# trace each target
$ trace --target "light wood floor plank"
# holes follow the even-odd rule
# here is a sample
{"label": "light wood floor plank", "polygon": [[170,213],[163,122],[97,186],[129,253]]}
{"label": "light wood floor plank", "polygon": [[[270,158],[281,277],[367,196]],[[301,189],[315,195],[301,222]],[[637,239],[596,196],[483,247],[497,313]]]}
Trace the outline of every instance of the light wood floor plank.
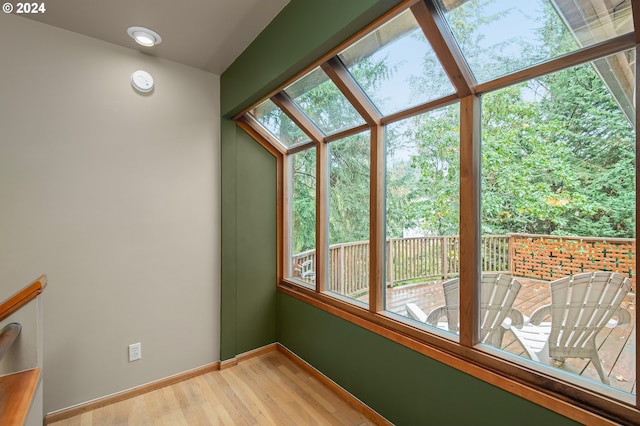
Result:
{"label": "light wood floor plank", "polygon": [[[222,400],[223,406],[229,413],[235,424],[240,425],[250,425],[255,424],[251,415],[244,403],[244,402],[237,398],[237,396],[227,381],[222,376],[223,371],[222,371],[207,375],[213,383],[209,383],[212,388]],[[230,368],[236,368],[236,366]]]}
{"label": "light wood floor plank", "polygon": [[204,402],[203,408],[211,420],[211,425],[231,425],[233,422],[228,412],[224,409],[222,404],[216,394],[209,386],[203,375],[195,378],[198,387],[202,389]]}
{"label": "light wood floor plank", "polygon": [[287,424],[293,424],[290,418],[273,399],[269,396],[269,386],[267,382],[259,377],[252,375],[248,364],[248,360],[246,365],[244,361],[240,364],[241,368],[238,369],[238,379],[245,387],[248,386],[254,394],[261,411],[270,422],[276,425]]}
{"label": "light wood floor plank", "polygon": [[264,400],[256,393],[257,389],[253,386],[249,386],[237,373],[241,372],[242,367],[238,367],[240,368],[230,369],[223,372],[227,374],[227,379],[235,391],[237,396],[246,403],[255,418],[269,425],[275,426],[277,423],[265,408],[262,402]]}
{"label": "light wood floor plank", "polygon": [[[321,405],[315,398],[316,393],[302,383],[290,369],[290,365],[279,365],[279,371],[289,380],[287,385],[293,389],[294,389],[296,398],[295,399],[296,407],[303,407],[307,404],[312,404],[315,408],[308,412],[308,415],[313,416],[314,422],[324,423],[328,421],[335,424],[340,424],[332,414],[336,410],[333,406],[329,412],[326,408],[327,403]],[[322,409],[319,410],[315,409],[317,403]],[[326,417],[322,415],[326,413]]]}
{"label": "light wood floor plank", "polygon": [[[276,380],[264,371],[256,368],[256,364],[250,365],[248,361],[244,372],[247,376],[253,378],[253,383],[261,388],[265,395],[264,404],[274,417],[278,419],[282,425],[296,425],[296,414],[286,405],[294,401],[290,393],[284,392],[281,382]],[[260,371],[263,371],[261,375]]]}
{"label": "light wood floor plank", "polygon": [[[160,424],[162,415],[161,394],[159,390],[156,390],[140,396],[144,402],[144,406],[143,410],[147,413],[148,418],[152,419],[156,419],[157,423]],[[90,422],[87,426],[91,426]]]}
{"label": "light wood floor plank", "polygon": [[241,361],[236,365],[222,371],[211,372],[159,389],[51,424],[51,426],[87,426],[102,425],[142,426],[245,425],[249,426],[258,425],[296,426],[301,425],[373,425],[374,423],[352,407],[314,377],[278,351],[272,351]]}

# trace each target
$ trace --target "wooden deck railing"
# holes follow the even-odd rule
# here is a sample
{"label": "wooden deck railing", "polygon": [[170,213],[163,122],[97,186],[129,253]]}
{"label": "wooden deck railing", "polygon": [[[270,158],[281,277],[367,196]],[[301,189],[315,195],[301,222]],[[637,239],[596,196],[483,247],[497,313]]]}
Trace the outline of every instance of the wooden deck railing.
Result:
{"label": "wooden deck railing", "polygon": [[[520,234],[503,235],[484,235],[481,239],[481,252],[482,270],[488,272],[501,272],[523,277],[548,280],[580,272],[600,270],[623,273],[631,278],[635,291],[635,239],[612,239]],[[389,287],[401,284],[448,278],[459,274],[459,236],[439,237],[421,237],[390,239],[386,241],[386,283]],[[365,294],[368,290],[369,280],[369,241],[331,245],[329,249],[329,289],[338,293],[354,297]],[[300,277],[300,265],[313,268],[315,263],[315,251],[311,250],[293,255],[294,275]],[[306,274],[308,283],[313,281],[315,274]]]}
{"label": "wooden deck railing", "polygon": [[329,262],[330,289],[339,293],[352,296],[357,296],[367,291],[369,279],[369,241],[364,242],[358,242],[336,245],[330,247],[329,258]]}

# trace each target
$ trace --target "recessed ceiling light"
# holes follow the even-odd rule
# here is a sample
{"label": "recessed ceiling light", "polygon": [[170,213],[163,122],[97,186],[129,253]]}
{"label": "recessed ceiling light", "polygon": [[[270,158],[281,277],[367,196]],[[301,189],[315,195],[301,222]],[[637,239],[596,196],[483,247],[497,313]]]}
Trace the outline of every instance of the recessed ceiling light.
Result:
{"label": "recessed ceiling light", "polygon": [[149,29],[142,27],[131,27],[127,29],[127,33],[139,44],[144,46],[149,47],[159,44],[162,42],[160,35],[153,31]]}

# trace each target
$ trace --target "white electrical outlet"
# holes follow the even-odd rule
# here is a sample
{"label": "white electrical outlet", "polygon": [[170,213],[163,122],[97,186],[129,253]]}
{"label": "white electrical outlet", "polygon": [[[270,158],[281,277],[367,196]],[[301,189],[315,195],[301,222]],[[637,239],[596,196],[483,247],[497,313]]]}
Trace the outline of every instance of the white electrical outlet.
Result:
{"label": "white electrical outlet", "polygon": [[129,362],[135,361],[141,359],[141,343],[137,343],[131,344],[128,346],[129,352]]}

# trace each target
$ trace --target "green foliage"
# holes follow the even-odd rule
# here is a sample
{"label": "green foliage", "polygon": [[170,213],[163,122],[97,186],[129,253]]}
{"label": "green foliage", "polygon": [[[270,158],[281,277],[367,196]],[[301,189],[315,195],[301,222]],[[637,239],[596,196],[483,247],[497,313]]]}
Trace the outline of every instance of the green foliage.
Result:
{"label": "green foliage", "polygon": [[[484,95],[482,102],[482,233],[504,234],[513,232],[611,237],[635,237],[635,211],[634,130],[591,65],[582,65]],[[521,64],[507,61],[499,51],[509,49],[506,45],[482,59],[466,56],[470,63],[505,66],[503,72],[574,50],[577,45],[551,7],[546,4],[545,19],[536,40],[522,41]],[[487,13],[485,9],[487,2],[475,0],[453,11],[448,17],[463,51],[470,52],[482,50],[473,47],[483,43],[481,26],[502,16]],[[423,152],[412,160],[423,176],[418,191],[428,190],[430,194],[421,200],[438,199],[437,191],[444,200],[458,189],[452,182],[444,186],[436,163],[443,152]],[[443,139],[443,128],[426,121],[417,124],[420,128],[414,132],[424,146],[438,147]],[[426,225],[426,232],[445,232],[446,228],[455,229],[457,223],[448,216],[448,205],[440,205],[434,212],[446,222],[442,224],[432,222]],[[433,202],[428,206],[422,201],[415,201],[412,206],[428,216],[430,208],[439,206]],[[486,68],[478,67],[480,75]]]}
{"label": "green foliage", "polygon": [[[403,236],[404,232],[411,229],[425,235],[458,235],[459,213],[459,106],[455,105],[409,119],[391,128],[400,130],[388,137],[389,149],[399,151],[398,157],[408,159],[404,161],[387,161],[387,174],[388,200],[403,207],[403,215],[394,210],[387,210],[387,235],[398,238]],[[405,187],[395,187],[398,182],[404,183]],[[405,224],[399,231],[397,222]]]}
{"label": "green foliage", "polygon": [[[329,244],[369,240],[370,145],[369,132],[366,132],[329,143]],[[353,126],[363,121],[346,99],[331,81],[318,79],[318,84],[312,86],[296,99],[308,115],[325,131],[334,131]],[[293,251],[297,253],[315,247],[315,192],[310,194],[311,186],[315,190],[315,181],[293,186]],[[384,60],[374,61],[366,57],[354,69],[354,73],[373,88],[394,71],[386,66]],[[312,172],[310,167],[305,168],[305,173],[312,173],[315,178],[315,160]],[[303,159],[299,159],[297,164],[300,168]],[[300,157],[302,152],[295,155]]]}
{"label": "green foliage", "polygon": [[634,219],[635,211],[634,132],[595,72],[589,65],[566,70],[483,96],[482,145],[482,178],[483,233],[505,233],[514,232],[605,237],[633,237],[635,233]]}
{"label": "green foliage", "polygon": [[369,239],[370,144],[368,132],[339,140],[329,144],[329,243],[333,244],[357,241],[365,241]]}
{"label": "green foliage", "polygon": [[292,155],[292,181],[293,187],[291,192],[295,195],[292,199],[293,206],[291,219],[293,224],[292,241],[291,241],[293,253],[300,253],[308,250],[315,249],[316,241],[315,237],[316,215],[316,153],[315,149],[309,149]]}
{"label": "green foliage", "polygon": [[[538,78],[484,95],[482,99],[481,172],[482,232],[486,234],[524,233],[635,238],[635,131],[590,63]],[[459,233],[460,142],[459,107],[454,105],[386,126],[386,230],[388,238],[399,238],[410,232],[428,235],[450,235]],[[370,144],[368,132],[329,143],[329,216],[330,244],[369,239]],[[468,61],[486,63],[485,71],[495,75],[494,64],[502,64],[505,72],[574,50],[576,43],[549,5],[537,40],[517,40],[524,53],[518,63],[501,57],[504,53],[496,50],[488,58],[466,57]],[[293,188],[294,253],[315,247],[315,150],[308,154],[298,153],[294,162],[295,176],[299,177]],[[323,127],[338,129],[353,125],[357,118],[336,88],[322,82],[299,98],[307,113]],[[463,51],[481,51],[472,47],[483,43],[483,34],[477,28],[502,17],[485,11],[486,1],[472,0],[467,7],[455,9],[448,15]],[[384,66],[384,59],[375,62],[365,58],[353,70],[357,80],[367,82],[369,91],[396,71]],[[430,80],[416,78],[411,82],[415,90],[437,90],[442,81],[435,77]],[[424,58],[425,69],[434,69],[435,55]]]}
{"label": "green foliage", "polygon": [[634,217],[635,213],[635,131],[605,87],[601,79],[590,66],[581,66],[548,76],[545,82],[553,96],[552,100],[545,100],[544,106],[548,111],[551,119],[563,123],[562,130],[557,134],[558,139],[564,141],[571,150],[571,162],[579,177],[579,187],[577,192],[590,201],[587,209],[582,210],[576,209],[568,220],[571,229],[574,234],[614,237],[635,237]]}

